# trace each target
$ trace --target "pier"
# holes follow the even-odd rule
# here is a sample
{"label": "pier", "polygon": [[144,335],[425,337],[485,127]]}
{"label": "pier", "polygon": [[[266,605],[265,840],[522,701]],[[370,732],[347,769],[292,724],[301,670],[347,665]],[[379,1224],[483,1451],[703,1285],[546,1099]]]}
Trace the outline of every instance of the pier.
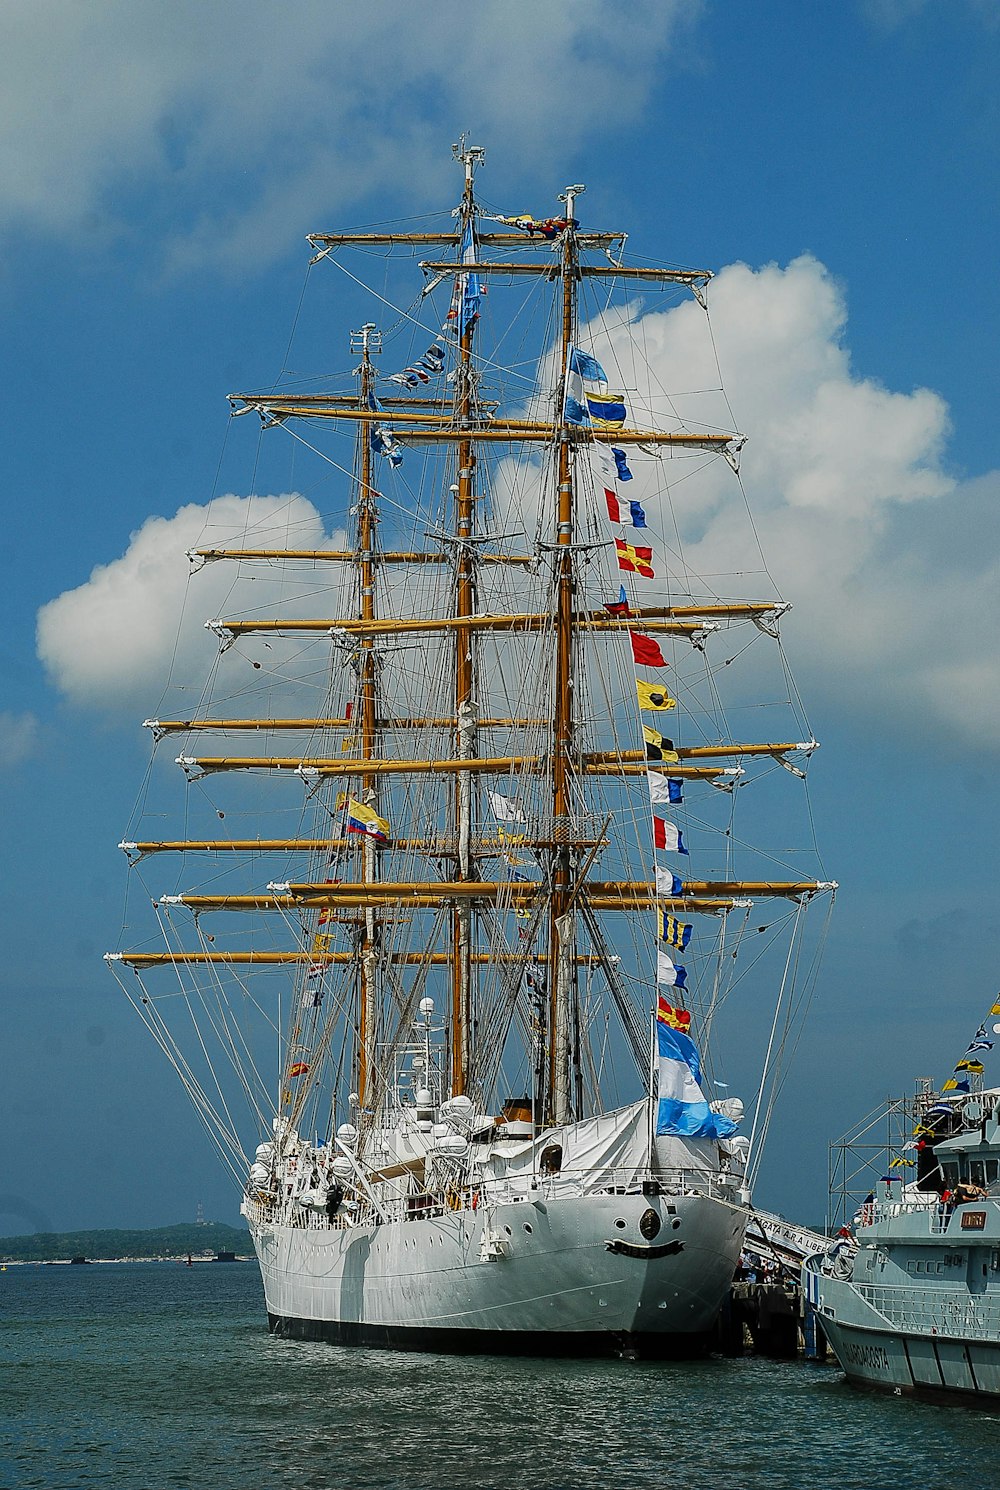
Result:
{"label": "pier", "polygon": [[801,1279],[802,1266],[807,1256],[826,1250],[830,1238],[766,1212],[754,1210],[743,1244],[744,1265],[733,1283],[717,1324],[717,1350],[732,1357],[750,1353],[776,1359],[826,1360],[828,1348],[818,1317],[806,1301]]}

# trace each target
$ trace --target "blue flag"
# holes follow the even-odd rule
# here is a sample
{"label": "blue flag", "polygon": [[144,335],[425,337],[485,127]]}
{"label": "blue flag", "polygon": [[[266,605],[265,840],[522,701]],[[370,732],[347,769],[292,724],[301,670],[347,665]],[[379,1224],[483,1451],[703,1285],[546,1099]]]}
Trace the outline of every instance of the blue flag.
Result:
{"label": "blue flag", "polygon": [[647,528],[646,516],[643,508],[637,500],[629,501],[629,506],[631,518],[631,525],[636,528]]}
{"label": "blue flag", "polygon": [[[458,321],[458,334],[461,339],[469,327],[478,319],[482,287],[480,276],[476,273],[467,273],[461,276],[461,297]],[[461,243],[461,259],[463,263],[476,263],[477,253],[471,218],[465,225]]]}
{"label": "blue flag", "polygon": [[627,415],[626,405],[621,397],[613,395],[601,396],[585,391],[585,403],[590,422],[597,427],[608,428],[620,428],[625,422]]}
{"label": "blue flag", "polygon": [[620,481],[627,481],[633,479],[632,474],[628,467],[625,453],[621,448],[611,447],[611,452],[617,468],[617,476]]}
{"label": "blue flag", "polygon": [[589,381],[607,382],[606,374],[598,360],[590,354],[576,347],[571,346],[569,363],[570,371]]}

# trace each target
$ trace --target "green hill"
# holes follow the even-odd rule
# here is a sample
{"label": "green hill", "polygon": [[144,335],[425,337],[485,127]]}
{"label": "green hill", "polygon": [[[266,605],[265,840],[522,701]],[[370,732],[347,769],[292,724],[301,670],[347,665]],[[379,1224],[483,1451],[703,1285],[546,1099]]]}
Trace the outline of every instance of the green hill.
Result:
{"label": "green hill", "polygon": [[248,1231],[218,1222],[180,1224],[148,1230],[111,1229],[0,1237],[0,1262],[61,1261],[80,1256],[88,1258],[175,1258],[229,1250],[240,1256],[253,1255]]}

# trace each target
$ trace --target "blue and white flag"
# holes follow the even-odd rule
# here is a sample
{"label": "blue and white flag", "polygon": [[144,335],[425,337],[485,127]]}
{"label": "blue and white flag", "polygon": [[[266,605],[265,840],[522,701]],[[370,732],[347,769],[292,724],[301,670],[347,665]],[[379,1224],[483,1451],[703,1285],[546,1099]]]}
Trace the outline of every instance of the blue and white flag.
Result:
{"label": "blue and white flag", "polygon": [[569,355],[569,370],[584,379],[594,382],[607,382],[606,375],[600,363],[595,357],[579,348],[571,345]]}
{"label": "blue and white flag", "polygon": [[686,989],[686,970],[683,966],[675,964],[668,954],[658,948],[657,953],[657,983],[661,986],[676,987]]}
{"label": "blue and white flag", "polygon": [[980,1026],[969,1045],[966,1051],[966,1055],[983,1050],[993,1050],[994,1042],[988,1038],[985,1023]]}
{"label": "blue and white flag", "polygon": [[372,450],[388,460],[391,468],[398,468],[403,462],[403,454],[392,432],[376,424],[372,424],[370,440]]}
{"label": "blue and white flag", "polygon": [[[403,462],[402,450],[389,426],[373,422],[370,428],[370,447],[372,451],[387,459],[392,468],[398,468]],[[370,393],[365,402],[366,409],[375,413],[383,413],[382,407],[374,394]]]}
{"label": "blue and white flag", "polygon": [[[460,339],[469,327],[478,319],[482,287],[481,277],[476,273],[462,274],[461,304],[458,325],[458,332]],[[477,253],[472,221],[470,217],[464,228],[461,245],[461,259],[464,264],[476,263]]]}
{"label": "blue and white flag", "polygon": [[673,898],[683,894],[683,881],[669,869],[656,865],[655,874],[655,889],[657,898]]}
{"label": "blue and white flag", "polygon": [[651,770],[647,774],[651,803],[655,805],[666,805],[682,803],[683,798],[683,779],[671,778]]}
{"label": "blue and white flag", "polygon": [[586,404],[586,396],[581,375],[568,367],[566,374],[563,416],[565,423],[580,426],[589,426],[590,416]]}
{"label": "blue and white flag", "polygon": [[696,1047],[691,1038],[657,1019],[657,1097],[656,1134],[704,1137],[718,1139],[727,1137],[736,1131],[736,1122],[712,1110],[701,1087],[700,1063]]}

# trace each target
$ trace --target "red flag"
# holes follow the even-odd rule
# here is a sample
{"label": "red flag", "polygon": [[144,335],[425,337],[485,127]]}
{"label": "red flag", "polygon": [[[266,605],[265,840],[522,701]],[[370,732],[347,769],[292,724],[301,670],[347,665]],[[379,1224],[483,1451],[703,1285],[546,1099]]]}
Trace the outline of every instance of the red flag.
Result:
{"label": "red flag", "polygon": [[631,630],[629,634],[635,664],[650,667],[664,667],[668,665],[657,642],[653,638]]}
{"label": "red flag", "polygon": [[651,565],[652,549],[644,546],[633,546],[616,537],[615,542],[617,553],[618,566],[622,571],[639,573],[643,578],[654,578],[654,571]]}
{"label": "red flag", "polygon": [[690,1026],[691,1016],[688,1011],[672,1006],[663,996],[658,995],[657,1019],[686,1034],[690,1034]]}
{"label": "red flag", "polygon": [[613,491],[605,487],[604,492],[607,505],[609,519],[613,522],[618,523],[622,521],[618,498]]}
{"label": "red flag", "polygon": [[306,1074],[310,1069],[308,1064],[303,1062],[298,1062],[293,1064],[289,1071],[289,1077],[292,1078]]}

